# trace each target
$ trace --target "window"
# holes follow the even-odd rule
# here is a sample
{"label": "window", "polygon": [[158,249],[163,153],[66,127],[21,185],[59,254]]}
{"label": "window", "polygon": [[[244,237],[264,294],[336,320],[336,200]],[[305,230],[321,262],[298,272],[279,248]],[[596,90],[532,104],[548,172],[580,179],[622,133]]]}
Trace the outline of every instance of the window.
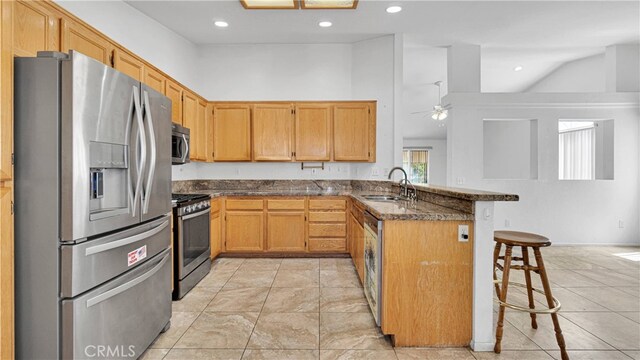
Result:
{"label": "window", "polygon": [[594,122],[586,121],[560,121],[558,126],[559,134],[559,180],[593,180],[595,167],[595,127]]}
{"label": "window", "polygon": [[403,149],[403,168],[407,173],[409,179],[412,183],[423,184],[428,184],[428,150],[424,149]]}

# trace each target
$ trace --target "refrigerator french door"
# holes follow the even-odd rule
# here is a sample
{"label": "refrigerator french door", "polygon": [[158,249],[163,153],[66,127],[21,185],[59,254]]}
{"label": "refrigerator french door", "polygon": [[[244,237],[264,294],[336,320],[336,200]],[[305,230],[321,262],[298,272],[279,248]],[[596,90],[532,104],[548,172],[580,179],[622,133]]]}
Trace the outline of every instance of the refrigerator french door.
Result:
{"label": "refrigerator french door", "polygon": [[169,99],[122,73],[82,54],[72,51],[68,54],[41,51],[35,58],[15,58],[14,69],[15,224],[16,322],[16,357],[25,359],[94,358],[98,346],[109,353],[111,358],[134,358],[140,355],[159,333],[168,327],[171,315],[171,267],[170,254],[171,170],[170,155],[171,103]]}

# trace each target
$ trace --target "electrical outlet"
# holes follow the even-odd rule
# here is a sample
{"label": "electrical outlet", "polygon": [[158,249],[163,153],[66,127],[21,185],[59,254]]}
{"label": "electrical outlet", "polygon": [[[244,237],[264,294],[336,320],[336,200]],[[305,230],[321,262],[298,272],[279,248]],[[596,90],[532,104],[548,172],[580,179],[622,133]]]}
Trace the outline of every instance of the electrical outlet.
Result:
{"label": "electrical outlet", "polygon": [[374,176],[379,176],[379,169],[377,167],[373,167],[371,170],[371,175]]}
{"label": "electrical outlet", "polygon": [[505,228],[510,228],[510,221],[509,219],[505,219],[504,224]]}
{"label": "electrical outlet", "polygon": [[620,229],[624,228],[624,221],[620,220],[619,221],[619,228],[622,228]]}
{"label": "electrical outlet", "polygon": [[316,169],[315,168],[310,170],[313,170],[311,172],[312,174],[316,174]]}
{"label": "electrical outlet", "polygon": [[458,228],[458,241],[461,242],[468,242],[469,240],[469,226],[467,225],[459,225]]}
{"label": "electrical outlet", "polygon": [[465,181],[465,178],[463,177],[458,177],[457,180],[457,185],[464,185]]}

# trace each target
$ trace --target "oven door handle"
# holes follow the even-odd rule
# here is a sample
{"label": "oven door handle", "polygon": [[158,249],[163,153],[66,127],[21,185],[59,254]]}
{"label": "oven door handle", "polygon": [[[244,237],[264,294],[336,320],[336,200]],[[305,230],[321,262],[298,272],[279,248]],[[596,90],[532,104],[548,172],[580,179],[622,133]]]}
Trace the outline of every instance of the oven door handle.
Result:
{"label": "oven door handle", "polygon": [[186,215],[184,215],[180,218],[183,220],[186,220],[202,215],[206,213],[210,213],[210,208],[208,208],[205,210],[194,213]]}

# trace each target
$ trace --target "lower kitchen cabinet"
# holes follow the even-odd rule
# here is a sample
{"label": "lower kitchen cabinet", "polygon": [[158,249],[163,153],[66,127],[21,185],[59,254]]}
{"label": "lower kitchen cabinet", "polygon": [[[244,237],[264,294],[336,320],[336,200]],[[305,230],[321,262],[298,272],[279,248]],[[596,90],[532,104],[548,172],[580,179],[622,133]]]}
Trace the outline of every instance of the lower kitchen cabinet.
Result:
{"label": "lower kitchen cabinet", "polygon": [[262,251],[264,247],[264,215],[263,211],[227,211],[225,214],[225,250],[228,252],[239,252]]}
{"label": "lower kitchen cabinet", "polygon": [[364,283],[364,228],[353,213],[349,213],[349,226],[350,252],[359,277],[361,282]]}
{"label": "lower kitchen cabinet", "polygon": [[212,259],[218,256],[222,251],[222,217],[220,207],[220,198],[215,200],[211,200],[210,232],[210,237],[211,257]]}
{"label": "lower kitchen cabinet", "polygon": [[306,249],[306,233],[305,229],[306,221],[306,217],[304,211],[291,212],[287,211],[270,211],[267,215],[267,250],[275,252],[304,252]]}

